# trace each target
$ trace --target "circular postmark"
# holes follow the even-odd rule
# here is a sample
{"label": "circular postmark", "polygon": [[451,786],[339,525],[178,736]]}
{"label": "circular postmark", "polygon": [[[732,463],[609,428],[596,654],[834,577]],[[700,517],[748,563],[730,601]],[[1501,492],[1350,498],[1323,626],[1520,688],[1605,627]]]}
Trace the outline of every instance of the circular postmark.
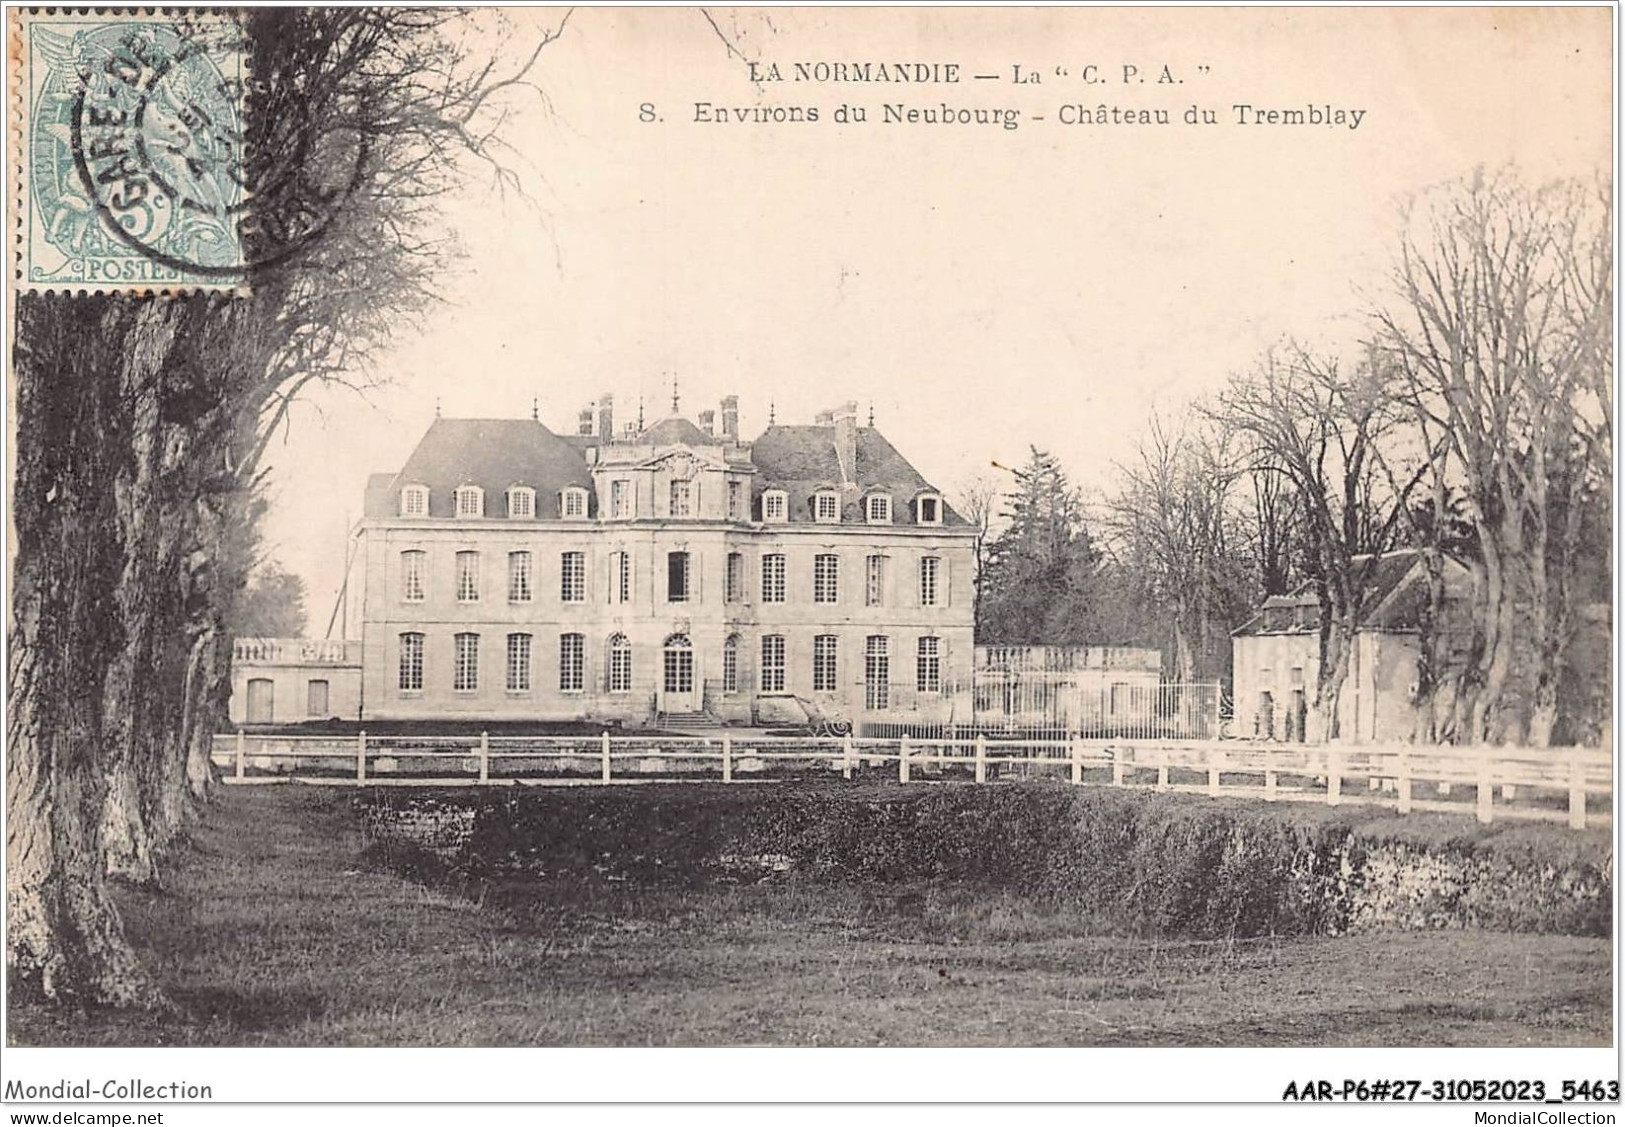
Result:
{"label": "circular postmark", "polygon": [[220,280],[243,274],[241,223],[249,197],[243,180],[244,152],[243,87],[239,68],[209,49],[210,38],[163,23],[107,24],[83,33],[76,62],[78,87],[71,110],[70,149],[81,190],[101,219],[104,229],[130,252],[188,275]]}

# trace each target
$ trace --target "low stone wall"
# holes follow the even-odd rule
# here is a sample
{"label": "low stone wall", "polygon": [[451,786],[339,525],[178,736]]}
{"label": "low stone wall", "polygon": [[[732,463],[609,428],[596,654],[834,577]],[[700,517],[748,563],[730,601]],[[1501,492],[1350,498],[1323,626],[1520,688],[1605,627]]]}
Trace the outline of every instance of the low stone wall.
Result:
{"label": "low stone wall", "polygon": [[431,855],[460,875],[485,879],[571,875],[647,882],[768,879],[885,883],[953,882],[1030,895],[1077,908],[1103,927],[1123,933],[1218,938],[1269,935],[1333,935],[1365,930],[1473,927],[1600,936],[1611,934],[1612,849],[1608,834],[1579,834],[1549,825],[1478,826],[1466,817],[1421,815],[1401,819],[1380,810],[1287,805],[1058,785],[903,788],[833,783],[759,789],[700,785],[487,792],[364,792],[356,798],[367,839],[387,853]]}

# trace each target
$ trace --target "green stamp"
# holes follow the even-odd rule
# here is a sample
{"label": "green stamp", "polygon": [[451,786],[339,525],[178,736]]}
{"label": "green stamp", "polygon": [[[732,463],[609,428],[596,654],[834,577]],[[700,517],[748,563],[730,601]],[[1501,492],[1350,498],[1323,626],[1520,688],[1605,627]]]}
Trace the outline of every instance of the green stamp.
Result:
{"label": "green stamp", "polygon": [[19,289],[68,291],[238,289],[244,280],[243,236],[250,199],[244,180],[244,100],[246,68],[241,30],[229,12],[196,11],[172,18],[151,10],[124,15],[103,10],[92,14],[17,12],[14,42],[20,41],[24,153],[12,155],[19,172],[17,211],[21,225],[15,280]]}

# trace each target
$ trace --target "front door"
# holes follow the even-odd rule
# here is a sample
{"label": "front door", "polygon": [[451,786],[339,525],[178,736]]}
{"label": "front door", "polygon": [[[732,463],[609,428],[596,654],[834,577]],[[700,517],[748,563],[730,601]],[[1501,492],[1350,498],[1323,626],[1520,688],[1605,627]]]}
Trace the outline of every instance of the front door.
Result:
{"label": "front door", "polygon": [[660,711],[664,713],[688,713],[699,710],[699,695],[696,691],[696,683],[693,648],[686,635],[675,635],[667,639],[663,649]]}
{"label": "front door", "polygon": [[254,724],[267,724],[272,722],[274,706],[274,684],[272,680],[256,678],[248,680],[247,687],[248,695],[247,722]]}

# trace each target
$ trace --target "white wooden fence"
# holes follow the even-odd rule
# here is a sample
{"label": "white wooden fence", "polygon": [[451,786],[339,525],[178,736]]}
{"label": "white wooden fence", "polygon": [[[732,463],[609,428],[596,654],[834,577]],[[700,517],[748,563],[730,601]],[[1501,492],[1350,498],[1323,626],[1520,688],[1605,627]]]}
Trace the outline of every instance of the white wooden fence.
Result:
{"label": "white wooden fence", "polygon": [[1060,777],[1072,782],[1296,801],[1392,803],[1402,815],[1417,810],[1464,811],[1469,790],[1479,822],[1507,816],[1564,820],[1575,829],[1587,826],[1589,799],[1612,797],[1612,758],[1608,750],[1390,745],[1311,745],[1237,741],[991,740],[984,735],[932,740],[742,735],[704,736],[382,736],[361,732],[353,737],[238,733],[215,736],[214,759],[230,784],[290,781],[360,785],[569,785],[656,781],[663,779],[742,781],[785,774],[896,775],[898,782],[959,778],[984,784],[992,779]]}

